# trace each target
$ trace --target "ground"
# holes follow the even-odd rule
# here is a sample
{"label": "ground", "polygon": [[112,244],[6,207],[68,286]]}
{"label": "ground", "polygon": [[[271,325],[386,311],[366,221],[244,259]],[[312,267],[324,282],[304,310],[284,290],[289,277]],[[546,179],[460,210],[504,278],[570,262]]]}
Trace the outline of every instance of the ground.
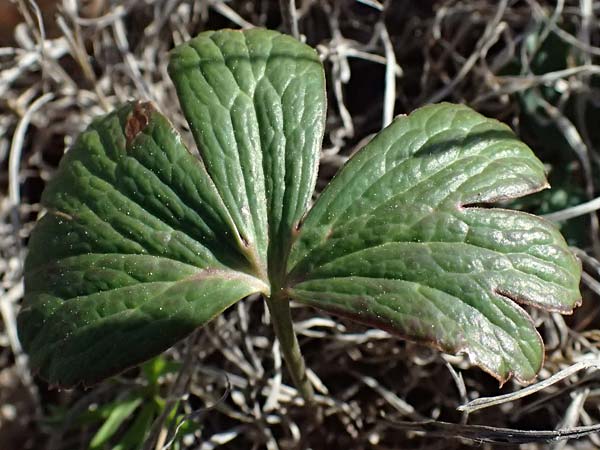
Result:
{"label": "ground", "polygon": [[600,436],[592,434],[551,444],[545,442],[559,434],[534,432],[524,437],[532,443],[517,445],[518,434],[500,429],[551,430],[599,424],[598,351],[600,340],[600,247],[596,201],[576,210],[568,208],[597,198],[600,167],[599,89],[600,2],[591,0],[497,0],[451,1],[297,0],[297,26],[309,45],[316,47],[326,67],[329,107],[317,190],[321,190],[341,165],[393,115],[407,113],[424,104],[443,100],[464,103],[511,126],[546,165],[553,188],[512,205],[533,213],[552,214],[583,264],[583,305],[570,317],[531,310],[546,345],[546,356],[538,392],[468,414],[456,408],[471,399],[515,392],[523,387],[511,381],[503,386],[460,356],[450,356],[305,307],[294,307],[293,316],[317,395],[317,407],[305,408],[289,382],[261,299],[250,297],[152,362],[89,389],[55,390],[31,373],[16,334],[15,319],[23,295],[22,270],[29,234],[40,212],[40,194],[66,148],[95,117],[130,99],[151,99],[181,130],[186,127],[165,69],[168,49],[203,30],[257,26],[284,30],[279,2],[238,0],[58,1],[6,1],[0,7],[0,449],[163,448],[181,425],[170,448],[231,449],[342,449],[493,448],[488,439],[509,442],[509,448],[600,448]]}

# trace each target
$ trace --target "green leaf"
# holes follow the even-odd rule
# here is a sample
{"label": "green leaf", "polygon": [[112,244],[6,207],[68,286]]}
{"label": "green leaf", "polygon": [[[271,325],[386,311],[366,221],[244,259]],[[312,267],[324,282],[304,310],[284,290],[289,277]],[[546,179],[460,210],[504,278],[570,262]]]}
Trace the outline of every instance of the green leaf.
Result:
{"label": "green leaf", "polygon": [[280,281],[293,234],[306,209],[314,189],[325,117],[325,86],[323,68],[315,51],[292,38],[273,31],[255,29],[242,32],[228,30],[203,33],[188,43],[175,48],[170,63],[169,72],[175,84],[184,112],[208,169],[238,230],[248,244],[256,248],[258,260],[268,262],[270,279]]}
{"label": "green leaf", "polygon": [[466,351],[474,361],[503,381],[513,373],[519,380],[531,380],[541,365],[543,346],[528,315],[514,301],[566,313],[577,303],[580,267],[559,234],[549,223],[529,215],[479,206],[546,188],[543,166],[506,126],[485,118],[463,106],[431,105],[393,123],[348,163],[307,214],[315,183],[325,116],[324,70],[315,51],[290,37],[269,30],[255,30],[206,32],[173,50],[169,70],[202,159],[189,153],[171,124],[149,103],[130,103],[92,123],[62,160],[42,199],[48,211],[32,233],[25,268],[25,301],[18,320],[20,336],[33,366],[51,383],[67,386],[92,383],[155,356],[244,297],[257,292],[270,297],[269,305],[284,355],[307,400],[311,394],[291,322],[287,296],[452,351]]}
{"label": "green leaf", "polygon": [[62,386],[95,382],[156,355],[210,320],[239,299],[255,292],[268,292],[269,288],[258,276],[248,257],[248,252],[202,163],[184,148],[179,136],[165,118],[146,104],[130,104],[94,122],[62,160],[58,172],[43,193],[43,202],[49,211],[37,225],[31,237],[25,270],[26,300],[19,317],[19,332],[32,364],[46,380]]}
{"label": "green leaf", "polygon": [[89,450],[96,450],[101,448],[118,430],[121,425],[129,418],[142,402],[142,398],[138,397],[133,397],[119,403],[112,411],[110,415],[97,432],[92,439],[89,446]]}
{"label": "green leaf", "polygon": [[170,373],[175,373],[181,370],[182,363],[169,360],[162,356],[158,356],[148,361],[141,366],[142,371],[147,381],[149,387],[153,389],[157,389],[159,385],[159,378]]}
{"label": "green leaf", "polygon": [[543,344],[530,317],[517,303],[569,314],[580,299],[579,289],[580,265],[553,224],[529,214],[485,207],[489,203],[521,196],[547,187],[543,167],[530,150],[503,124],[486,118],[464,106],[441,104],[427,106],[397,120],[377,136],[345,166],[323,193],[306,218],[289,259],[289,294],[295,300],[391,331],[407,338],[431,344],[447,352],[466,352],[474,362],[503,382],[513,375],[523,383],[532,380],[540,368],[543,358]]}
{"label": "green leaf", "polygon": [[153,404],[149,403],[142,406],[141,410],[137,415],[134,421],[118,444],[114,446],[112,450],[117,450],[140,449],[145,441],[147,435],[151,428],[155,415],[155,409]]}
{"label": "green leaf", "polygon": [[50,212],[39,221],[31,237],[25,270],[26,298],[19,320],[19,330],[33,367],[52,383],[68,387],[79,382],[92,383],[156,355],[207,322],[241,298],[257,292],[269,295],[271,281],[281,286],[292,236],[310,200],[314,188],[325,115],[324,73],[316,51],[290,37],[268,30],[205,32],[173,51],[169,69],[203,160],[190,154],[169,122],[148,103],[132,103],[94,122],[80,137],[61,162],[59,170],[44,192],[43,203]]}

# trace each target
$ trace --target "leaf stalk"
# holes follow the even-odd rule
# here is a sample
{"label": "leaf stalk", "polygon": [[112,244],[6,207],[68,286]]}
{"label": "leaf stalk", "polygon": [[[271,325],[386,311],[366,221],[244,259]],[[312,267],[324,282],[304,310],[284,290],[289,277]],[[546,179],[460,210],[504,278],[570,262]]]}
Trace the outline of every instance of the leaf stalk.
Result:
{"label": "leaf stalk", "polygon": [[306,367],[293,326],[290,308],[290,302],[283,290],[278,290],[270,297],[266,299],[270,313],[275,333],[280,343],[280,347],[290,375],[294,384],[307,404],[314,404],[314,392],[311,384],[307,376]]}

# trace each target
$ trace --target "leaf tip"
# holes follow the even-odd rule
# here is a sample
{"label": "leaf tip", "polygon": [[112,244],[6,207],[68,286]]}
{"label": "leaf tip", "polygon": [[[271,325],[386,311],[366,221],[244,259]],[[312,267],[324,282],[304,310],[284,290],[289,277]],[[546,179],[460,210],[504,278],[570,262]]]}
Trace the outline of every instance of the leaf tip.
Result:
{"label": "leaf tip", "polygon": [[[531,373],[527,373],[521,372],[512,368],[506,371],[495,369],[489,366],[475,355],[467,349],[463,349],[455,353],[462,353],[467,356],[471,365],[477,367],[499,382],[499,389],[502,389],[505,384],[513,378],[519,385],[526,386],[530,384],[536,380],[538,372],[543,367],[545,356],[543,352],[542,353],[539,362]],[[542,343],[539,333],[535,332],[538,336],[540,343]]]}

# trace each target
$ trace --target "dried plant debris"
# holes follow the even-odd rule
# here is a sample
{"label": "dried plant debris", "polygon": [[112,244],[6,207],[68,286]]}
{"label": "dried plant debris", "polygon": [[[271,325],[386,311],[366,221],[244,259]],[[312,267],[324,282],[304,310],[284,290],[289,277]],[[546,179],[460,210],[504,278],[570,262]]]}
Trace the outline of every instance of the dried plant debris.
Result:
{"label": "dried plant debris", "polygon": [[[600,31],[597,27],[600,1],[478,0],[474,1],[440,0],[435,2],[339,0],[296,1],[296,14],[290,15],[291,2],[232,0],[180,0],[120,2],[106,0],[39,2],[18,0],[19,23],[2,42],[0,50],[0,270],[0,432],[2,448],[141,448],[213,449],[372,448],[491,448],[497,440],[524,449],[560,448],[581,449],[600,447],[600,434],[590,433],[600,421],[598,392],[600,256],[597,210],[600,134],[597,78],[600,73]],[[309,308],[297,307],[292,311],[316,396],[316,406],[306,409],[285,372],[263,302],[248,298],[161,358],[89,390],[55,391],[31,375],[16,332],[15,319],[23,294],[22,267],[30,231],[41,210],[39,202],[42,189],[75,137],[97,116],[128,100],[152,101],[191,142],[166,71],[168,50],[204,30],[252,26],[295,30],[318,50],[327,70],[329,104],[318,188],[322,188],[341,165],[395,114],[407,113],[428,102],[444,100],[467,104],[510,125],[545,162],[553,189],[509,205],[555,219],[583,264],[583,306],[570,317],[530,310],[547,346],[545,362],[538,379],[543,383],[519,395],[520,386],[509,382],[499,392],[497,381],[471,367],[465,358],[448,356],[391,337],[387,333],[316,314]],[[469,407],[474,399],[509,394],[480,409]],[[280,4],[287,5],[286,21],[281,20]]]}

